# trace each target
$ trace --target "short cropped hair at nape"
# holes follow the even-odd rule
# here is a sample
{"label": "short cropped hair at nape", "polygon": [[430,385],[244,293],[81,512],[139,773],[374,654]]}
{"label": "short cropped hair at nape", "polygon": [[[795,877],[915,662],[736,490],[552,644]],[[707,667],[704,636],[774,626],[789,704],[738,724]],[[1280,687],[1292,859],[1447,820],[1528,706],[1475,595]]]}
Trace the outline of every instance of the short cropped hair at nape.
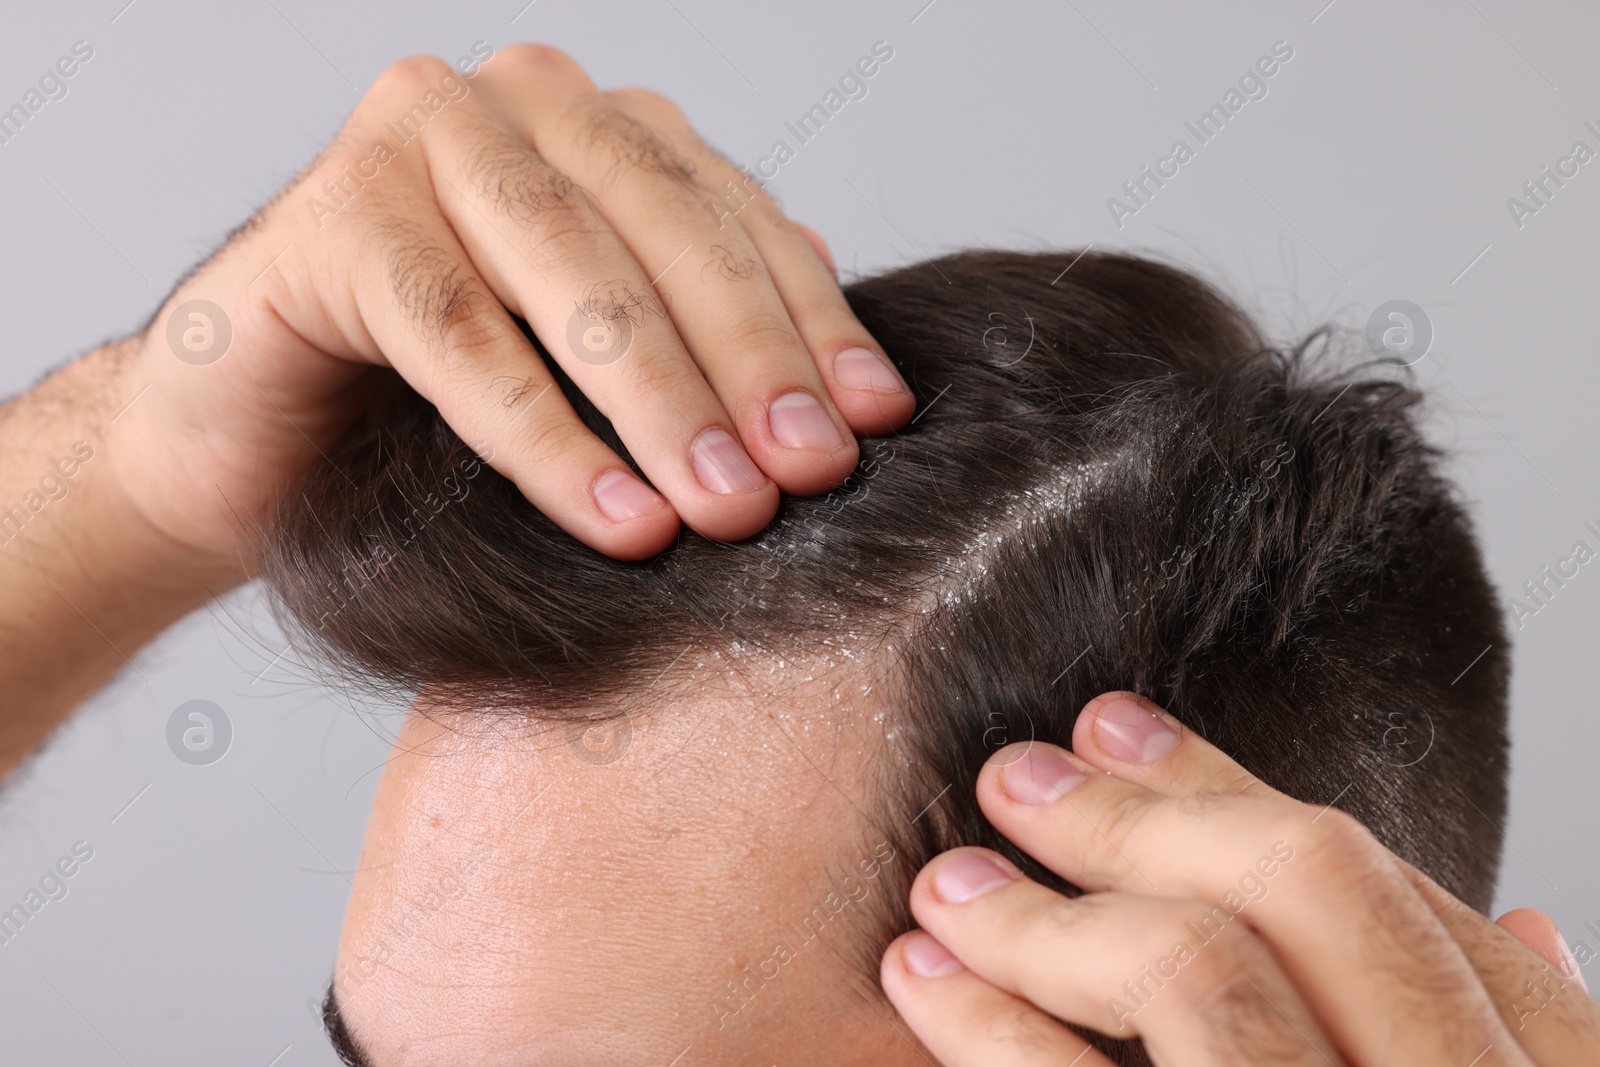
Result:
{"label": "short cropped hair at nape", "polygon": [[[976,805],[975,774],[998,745],[1033,738],[1068,745],[1076,715],[1095,694],[1123,688],[1148,695],[1271,785],[1307,801],[1336,804],[1368,825],[1384,843],[1478,909],[1491,903],[1505,806],[1508,643],[1468,517],[1419,428],[1419,394],[1401,369],[1358,365],[1326,328],[1285,350],[1269,346],[1239,308],[1190,273],[1146,259],[1096,251],[1031,254],[989,251],[955,254],[849,284],[848,301],[916,393],[919,418],[895,434],[861,442],[861,465],[841,487],[817,499],[785,498],[767,530],[735,545],[684,533],[660,558],[638,564],[609,560],[567,536],[470,452],[427,403],[396,383],[282,509],[265,543],[265,575],[290,630],[345,677],[399,692],[436,689],[462,704],[590,720],[635,711],[627,702],[691,647],[793,654],[844,630],[896,645],[895,757],[882,767],[880,825],[901,854],[880,923],[859,945],[863,969],[910,920],[902,892],[921,863],[957,844],[995,847],[1043,882],[1074,891],[997,835]],[[556,371],[585,422],[627,459],[610,423]]]}

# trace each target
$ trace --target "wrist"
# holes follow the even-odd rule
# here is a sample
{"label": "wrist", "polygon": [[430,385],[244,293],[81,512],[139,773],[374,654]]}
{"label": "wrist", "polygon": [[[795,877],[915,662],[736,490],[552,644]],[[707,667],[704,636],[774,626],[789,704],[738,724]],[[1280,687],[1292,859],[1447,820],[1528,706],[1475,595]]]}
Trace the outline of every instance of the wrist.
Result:
{"label": "wrist", "polygon": [[247,527],[238,513],[251,514],[254,508],[217,483],[229,481],[222,473],[244,458],[242,452],[228,456],[233,463],[219,461],[208,446],[212,437],[248,450],[236,437],[238,429],[184,374],[205,375],[216,369],[179,362],[170,352],[158,319],[155,327],[84,357],[82,392],[92,379],[105,396],[92,431],[101,482],[93,520],[98,531],[106,522],[127,523],[132,531],[127,554],[133,564],[152,568],[146,580],[191,588],[202,585],[217,594],[248,579],[251,559]]}
{"label": "wrist", "polygon": [[6,695],[0,712],[0,774],[23,758],[70,712],[162,629],[243,577],[242,569],[208,561],[149,522],[117,479],[115,446],[105,430],[117,410],[109,404],[116,352],[102,349],[83,357],[0,409],[0,650],[0,692]]}
{"label": "wrist", "polygon": [[165,616],[162,625],[217,593],[247,578],[241,562],[203,552],[156,523],[127,485],[127,472],[142,463],[128,435],[118,433],[118,421],[136,392],[129,371],[141,340],[136,337],[95,350],[62,369],[9,406],[0,434],[9,456],[0,485],[0,552],[38,571],[38,575],[67,593],[70,585],[85,601],[116,609],[121,600],[147,604],[150,613]]}
{"label": "wrist", "polygon": [[[186,452],[171,411],[163,409],[161,394],[166,384],[151,372],[150,346],[166,342],[148,331],[121,342],[122,351],[113,353],[108,375],[113,387],[92,440],[102,462],[92,518],[97,535],[125,524],[127,544],[115,553],[125,565],[146,570],[137,581],[167,596],[188,589],[191,608],[210,598],[199,590],[209,589],[212,597],[249,579],[249,561],[234,537],[218,538],[212,531],[215,522],[202,527],[192,491],[196,462]],[[228,514],[226,529],[236,533],[240,524],[207,478],[214,502],[207,515]]]}

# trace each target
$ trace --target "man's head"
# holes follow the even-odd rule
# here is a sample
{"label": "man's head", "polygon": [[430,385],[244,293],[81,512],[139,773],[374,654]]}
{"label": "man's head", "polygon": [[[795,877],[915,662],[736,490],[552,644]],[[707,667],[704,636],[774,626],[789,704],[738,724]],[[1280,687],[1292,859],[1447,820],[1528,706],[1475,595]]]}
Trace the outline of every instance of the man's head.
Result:
{"label": "man's head", "polygon": [[[997,747],[1034,737],[1065,745],[1082,705],[1107,689],[1142,691],[1283,792],[1350,810],[1396,852],[1481,909],[1492,893],[1504,803],[1506,641],[1468,524],[1415,425],[1416,394],[1391,376],[1339,371],[1321,333],[1288,354],[1269,350],[1237,309],[1188,274],[1127,256],[966,253],[850,285],[849,301],[916,391],[921,415],[903,433],[863,443],[861,467],[827,497],[787,500],[766,532],[734,546],[689,535],[649,563],[613,562],[570,540],[476,458],[422,400],[396,388],[281,514],[268,546],[267,575],[293,626],[347,675],[418,697],[381,782],[334,979],[343,1020],[374,1063],[689,1064],[923,1062],[876,988],[877,956],[910,923],[905,890],[924,861],[958,843],[997,847],[1046,884],[1061,884],[988,828],[972,794],[978,768]],[[585,421],[626,456],[605,418],[562,380]]]}

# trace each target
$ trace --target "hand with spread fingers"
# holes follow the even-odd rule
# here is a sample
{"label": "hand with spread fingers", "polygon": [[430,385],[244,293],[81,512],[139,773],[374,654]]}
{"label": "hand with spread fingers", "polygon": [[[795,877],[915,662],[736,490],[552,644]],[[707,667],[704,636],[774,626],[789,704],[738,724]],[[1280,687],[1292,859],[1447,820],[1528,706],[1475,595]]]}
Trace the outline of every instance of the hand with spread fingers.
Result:
{"label": "hand with spread fingers", "polygon": [[909,1026],[945,1067],[1105,1066],[1113,1063],[1066,1024],[1141,1042],[1159,1067],[1229,1067],[1246,1064],[1442,1067],[1589,1067],[1600,1064],[1600,1012],[1552,920],[1535,910],[1517,910],[1492,923],[1389,852],[1361,824],[1337,809],[1304,804],[1273,790],[1161,710],[1129,693],[1112,693],[1092,701],[1075,724],[1072,752],[1035,741],[997,751],[979,775],[978,796],[986,816],[1010,841],[1085,893],[1070,899],[1023,877],[1014,865],[987,849],[961,848],[936,857],[915,880],[910,905],[920,928],[894,941],[882,960],[882,985]]}

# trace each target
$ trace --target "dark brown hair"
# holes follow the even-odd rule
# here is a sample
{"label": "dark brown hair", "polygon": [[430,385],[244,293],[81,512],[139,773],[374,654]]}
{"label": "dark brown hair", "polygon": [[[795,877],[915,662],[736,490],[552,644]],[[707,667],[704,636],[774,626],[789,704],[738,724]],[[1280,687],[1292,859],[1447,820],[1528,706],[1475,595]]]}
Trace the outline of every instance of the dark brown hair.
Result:
{"label": "dark brown hair", "polygon": [[[418,396],[394,387],[283,510],[266,546],[266,574],[292,628],[346,676],[402,691],[432,686],[484,707],[536,707],[580,718],[620,714],[628,693],[662,673],[687,646],[738,641],[767,650],[799,649],[840,623],[898,636],[904,730],[881,821],[902,853],[890,908],[859,954],[869,968],[888,939],[912,925],[902,892],[923,862],[958,843],[996,847],[1045,883],[1062,884],[996,834],[975,805],[974,776],[996,746],[1033,737],[1066,745],[1081,707],[1112,688],[1144,692],[1276,788],[1311,802],[1339,803],[1398,853],[1479,909],[1491,902],[1505,805],[1507,643],[1469,522],[1417,427],[1417,393],[1394,368],[1352,367],[1327,329],[1285,352],[1267,346],[1240,310],[1192,275],[1148,260],[1113,254],[968,252],[850,284],[848,300],[915,390],[921,416],[896,435],[862,442],[861,467],[831,495],[783,501],[777,520],[756,538],[730,546],[686,533],[659,559],[628,564],[603,557],[566,536],[474,455]],[[625,456],[608,422],[562,379],[586,422]]]}

